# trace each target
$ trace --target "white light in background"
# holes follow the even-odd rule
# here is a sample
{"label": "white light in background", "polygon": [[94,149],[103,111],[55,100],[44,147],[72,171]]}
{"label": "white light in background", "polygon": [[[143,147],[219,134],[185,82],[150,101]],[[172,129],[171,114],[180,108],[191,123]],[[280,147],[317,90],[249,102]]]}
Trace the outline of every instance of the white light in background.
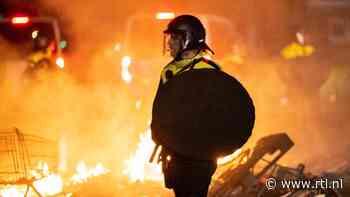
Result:
{"label": "white light in background", "polygon": [[297,39],[300,44],[304,44],[305,41],[304,36],[302,33],[298,32],[296,34]]}
{"label": "white light in background", "polygon": [[130,66],[131,62],[131,57],[129,56],[124,56],[122,59],[121,64],[122,62],[122,68],[128,68]]}
{"label": "white light in background", "polygon": [[126,71],[122,71],[122,77],[123,79],[126,83],[130,83],[132,81],[132,77],[130,73]]}
{"label": "white light in background", "polygon": [[124,56],[122,59],[121,64],[122,68],[121,72],[122,78],[126,83],[130,83],[132,80],[132,76],[130,72],[129,71],[129,67],[131,63],[132,62],[130,57],[128,56]]}
{"label": "white light in background", "polygon": [[38,30],[34,30],[32,33],[32,37],[33,39],[37,38],[39,31]]}
{"label": "white light in background", "polygon": [[59,171],[64,172],[67,170],[67,162],[68,154],[67,156],[68,150],[66,138],[65,136],[62,136],[59,141],[59,163],[58,167]]}
{"label": "white light in background", "polygon": [[56,63],[59,68],[63,69],[65,65],[64,59],[62,57],[58,57],[56,60]]}
{"label": "white light in background", "polygon": [[158,14],[157,12],[156,19],[161,20],[166,20],[175,18],[175,14],[171,12],[159,12]]}
{"label": "white light in background", "polygon": [[125,161],[125,169],[123,170],[123,174],[128,176],[131,182],[141,181],[142,182],[146,180],[159,181],[163,180],[163,176],[161,166],[159,163],[149,163],[149,159],[156,144],[152,140],[151,134],[151,130],[149,127],[145,132],[140,134],[140,140],[135,153],[131,158]]}
{"label": "white light in background", "polygon": [[121,49],[121,44],[120,43],[116,43],[113,49],[115,50],[113,51],[119,52]]}
{"label": "white light in background", "polygon": [[136,109],[139,110],[140,110],[141,106],[142,103],[140,99],[139,98],[136,102]]}
{"label": "white light in background", "polygon": [[14,24],[27,24],[29,22],[29,18],[27,17],[16,17],[12,18],[11,22]]}

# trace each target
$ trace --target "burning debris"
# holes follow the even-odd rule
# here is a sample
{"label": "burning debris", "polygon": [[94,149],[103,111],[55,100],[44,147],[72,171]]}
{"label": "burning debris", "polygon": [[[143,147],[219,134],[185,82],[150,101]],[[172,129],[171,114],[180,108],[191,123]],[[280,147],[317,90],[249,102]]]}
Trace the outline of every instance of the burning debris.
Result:
{"label": "burning debris", "polygon": [[51,151],[55,145],[55,142],[37,136],[25,135],[16,128],[12,130],[5,130],[0,133],[0,147],[2,148],[0,152],[1,162],[1,172],[0,183],[2,186],[0,190],[1,197],[26,196],[24,197],[36,195],[40,197],[44,196],[57,194],[61,192],[63,184],[61,177],[49,171],[48,164],[46,163],[40,163],[38,167],[34,169],[33,164],[40,159],[53,159],[55,162],[55,153]]}
{"label": "burning debris", "polygon": [[140,141],[138,145],[138,149],[133,157],[126,161],[126,169],[124,170],[124,174],[128,176],[132,182],[140,181],[142,182],[146,180],[161,181],[163,177],[160,164],[150,163],[149,164],[149,159],[151,156],[152,150],[154,149],[155,145],[151,138],[151,131],[152,130],[148,129],[145,133],[140,135]]}
{"label": "burning debris", "polygon": [[81,161],[77,166],[76,170],[77,172],[71,179],[72,183],[75,184],[84,183],[82,182],[87,182],[90,177],[94,177],[106,174],[110,172],[109,170],[104,168],[104,166],[100,163],[97,164],[96,167],[92,168],[89,169],[84,162]]}
{"label": "burning debris", "polygon": [[[23,134],[16,128],[12,130],[5,130],[4,132],[0,132],[0,155],[1,161],[0,176],[0,197],[29,197],[36,196],[40,197],[47,196],[71,196],[70,187],[72,185],[81,184],[91,179],[91,177],[96,177],[111,172],[100,163],[90,169],[84,162],[80,162],[77,166],[75,174],[69,179],[61,175],[55,170],[51,171],[47,162],[43,162],[44,160],[48,161],[53,158],[55,159],[50,163],[58,163],[55,151],[50,152],[51,150],[55,150],[58,146],[55,142],[36,136]],[[38,162],[38,166],[34,167],[34,163]]]}
{"label": "burning debris", "polygon": [[[294,146],[294,142],[284,133],[280,133],[265,137],[259,140],[253,150],[248,149],[241,152],[229,162],[220,166],[213,182],[212,183],[209,196],[214,197],[223,197],[246,196],[252,197],[287,196],[291,197],[312,196],[325,196],[334,197],[347,196],[349,193],[346,185],[344,186],[339,184],[350,180],[349,171],[346,173],[334,174],[336,173],[329,174],[313,175],[315,174],[305,172],[305,164],[300,164],[295,168],[285,166],[277,164],[279,159]],[[342,180],[337,184],[339,185],[338,189],[332,188],[323,188],[307,190],[288,189],[276,187],[276,189],[272,190],[266,187],[267,180],[272,178],[278,180],[319,180],[327,178],[330,180]],[[348,178],[343,176],[348,173]]]}
{"label": "burning debris", "polygon": [[[282,133],[266,137],[259,140],[251,154],[249,149],[243,152],[239,156],[235,158],[229,163],[221,167],[218,171],[216,178],[210,190],[211,196],[215,197],[234,196],[238,196],[247,195],[251,193],[260,193],[259,189],[264,189],[264,185],[256,191],[254,191],[254,187],[256,187],[259,179],[265,176],[274,166],[277,162],[294,144],[293,142],[286,134]],[[263,157],[267,154],[273,154],[273,160],[269,161],[264,160]],[[262,166],[256,165],[261,161],[267,162]],[[259,172],[255,171],[258,167]]]}
{"label": "burning debris", "polygon": [[[152,164],[148,164],[148,159],[154,145],[151,139],[149,128],[145,133],[140,135],[140,143],[135,155],[125,163],[127,164],[123,177],[116,177],[111,174],[111,170],[104,167],[102,163],[98,163],[94,166],[89,165],[83,161],[79,162],[76,167],[76,171],[72,176],[59,171],[58,167],[57,152],[45,153],[45,151],[57,149],[57,143],[40,137],[24,134],[17,129],[5,131],[0,133],[0,147],[2,148],[0,154],[1,162],[0,197],[34,197],[55,196],[60,197],[81,196],[85,197],[92,196],[143,196],[147,195],[163,197],[170,197],[170,191],[165,190],[160,182],[162,175],[160,165]],[[35,147],[35,143],[39,143],[41,148]],[[52,162],[49,158],[55,158]],[[50,170],[49,166],[55,167]],[[36,167],[33,163],[37,163]]]}
{"label": "burning debris", "polygon": [[[70,176],[56,171],[55,165],[51,164],[54,168],[50,170],[48,163],[56,163],[47,159],[49,155],[44,155],[45,148],[40,150],[41,154],[35,155],[28,145],[35,142],[40,142],[42,147],[45,142],[50,146],[54,143],[43,138],[23,134],[17,129],[0,133],[1,153],[1,178],[0,197],[34,197],[53,196],[70,197],[79,196],[83,197],[98,196],[141,196],[168,197],[172,196],[172,191],[164,189],[162,182],[163,177],[160,164],[150,164],[148,160],[155,145],[151,138],[150,128],[140,135],[140,140],[136,152],[126,163],[123,177],[115,177],[109,169],[105,168],[101,163],[91,166],[82,161],[77,164],[75,174]],[[350,170],[346,166],[336,172],[327,172],[317,175],[305,172],[305,165],[301,164],[294,168],[277,164],[280,158],[284,155],[295,145],[285,132],[265,137],[259,140],[253,149],[240,149],[228,157],[218,159],[219,167],[212,182],[209,195],[211,197],[258,196],[315,196],[319,195],[336,197],[349,195],[350,188],[346,184],[350,179]],[[267,179],[272,177],[279,179],[305,179],[328,178],[332,180],[343,178],[344,187],[340,190],[333,189],[327,190],[295,190],[277,189],[273,191],[267,189],[265,183]],[[41,156],[41,160],[35,167],[31,164],[39,159],[34,156]],[[4,161],[7,161],[10,168],[6,168]]]}

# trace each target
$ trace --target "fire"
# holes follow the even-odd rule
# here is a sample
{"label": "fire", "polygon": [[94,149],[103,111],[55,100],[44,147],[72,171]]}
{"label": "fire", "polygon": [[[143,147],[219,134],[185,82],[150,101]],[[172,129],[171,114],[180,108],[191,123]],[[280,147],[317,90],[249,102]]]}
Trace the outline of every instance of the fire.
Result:
{"label": "fire", "polygon": [[46,196],[47,195],[53,195],[57,194],[61,192],[63,187],[63,183],[62,178],[58,175],[54,174],[50,174],[50,175],[38,181],[34,182],[34,187],[42,194]]}
{"label": "fire", "polygon": [[225,157],[221,158],[218,159],[217,162],[218,165],[222,165],[227,163],[231,161],[239,155],[241,154],[242,150],[243,149],[237,149],[234,153]]}
{"label": "fire", "polygon": [[65,67],[65,62],[63,58],[62,57],[58,57],[56,60],[56,63],[59,68],[62,69]]}
{"label": "fire", "polygon": [[110,172],[111,171],[107,169],[100,163],[99,163],[93,168],[88,168],[84,161],[80,161],[82,162],[79,162],[76,168],[76,173],[71,179],[71,180],[73,184],[77,184],[87,182],[90,177],[94,177],[106,174]]}
{"label": "fire", "polygon": [[[61,193],[63,189],[63,182],[61,177],[60,176],[49,171],[49,168],[46,162],[39,162],[37,169],[31,171],[31,175],[36,181],[33,182],[33,186],[42,196],[55,195]],[[0,196],[3,197],[20,197],[24,196],[27,188],[27,185],[18,185],[14,186],[12,185],[10,186],[6,186],[0,190]],[[35,196],[34,192],[31,188],[28,192],[28,197]]]}
{"label": "fire", "polygon": [[[122,172],[127,175],[132,182],[150,180],[157,181],[161,181],[163,177],[161,168],[161,164],[149,163],[150,157],[155,146],[155,144],[152,140],[151,135],[151,130],[149,127],[144,133],[140,134],[140,141],[138,145],[137,149],[134,155],[129,159],[125,163],[127,168]],[[218,159],[217,164],[222,165],[231,161],[242,153],[242,149],[238,149],[232,154],[228,156]],[[166,158],[169,159],[171,158]]]}
{"label": "fire", "polygon": [[124,56],[122,59],[121,66],[122,70],[121,71],[122,78],[126,83],[130,83],[132,80],[132,76],[129,70],[129,66],[131,65],[132,61],[130,56]]}
{"label": "fire", "polygon": [[305,43],[305,39],[303,34],[301,32],[297,32],[296,35],[297,39],[300,44],[304,44]]}
{"label": "fire", "polygon": [[25,195],[26,188],[25,187],[21,187],[11,186],[10,187],[6,187],[0,190],[0,196],[3,197],[21,197]]}
{"label": "fire", "polygon": [[[70,181],[64,184],[62,177],[60,175],[50,172],[48,165],[44,162],[39,162],[37,168],[31,171],[31,175],[34,180],[32,183],[32,186],[39,192],[41,196],[52,196],[62,194],[63,192],[64,185],[76,184],[87,182],[90,177],[94,177],[106,174],[110,171],[100,163],[99,162],[95,167],[91,168],[87,167],[86,162],[79,162],[76,169],[77,173],[73,175]],[[27,179],[29,180],[22,181],[17,185],[6,185],[0,189],[0,197],[24,197],[27,189],[27,183],[31,184],[31,179]],[[32,188],[28,189],[27,197],[38,196]],[[67,197],[71,196],[71,193],[66,193],[65,196]]]}
{"label": "fire", "polygon": [[39,180],[34,182],[34,186],[39,192],[41,194],[45,196],[48,195],[54,195],[59,193],[62,192],[63,188],[63,182],[61,177],[57,174],[50,172],[48,165],[44,162],[40,162],[38,165],[38,169],[33,171],[32,170],[32,175]]}
{"label": "fire", "polygon": [[315,51],[315,47],[312,45],[305,45],[294,42],[284,47],[281,51],[281,55],[286,59],[294,59],[300,57],[304,57],[311,56]]}
{"label": "fire", "polygon": [[143,132],[140,136],[140,141],[138,145],[137,149],[134,155],[130,159],[125,162],[126,166],[126,169],[122,172],[126,175],[127,175],[132,182],[148,180],[159,181],[161,181],[163,177],[162,178],[161,164],[149,163],[149,159],[156,144],[152,141],[151,136],[151,130],[149,127],[144,134]]}

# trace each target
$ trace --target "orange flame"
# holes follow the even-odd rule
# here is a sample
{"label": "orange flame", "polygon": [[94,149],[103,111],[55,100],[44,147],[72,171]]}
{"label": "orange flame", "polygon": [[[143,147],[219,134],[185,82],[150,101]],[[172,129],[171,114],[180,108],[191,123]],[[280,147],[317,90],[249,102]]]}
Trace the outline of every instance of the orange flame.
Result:
{"label": "orange flame", "polygon": [[32,170],[32,175],[39,180],[34,182],[34,186],[39,192],[40,193],[45,196],[48,195],[54,195],[59,193],[62,192],[63,187],[63,183],[62,178],[58,175],[51,172],[50,171],[47,163],[41,161],[38,165],[38,169],[33,171]]}
{"label": "orange flame", "polygon": [[157,181],[161,181],[163,178],[160,164],[150,163],[149,164],[149,159],[156,144],[152,141],[151,136],[151,130],[152,129],[148,128],[145,133],[141,134],[140,137],[140,141],[138,145],[137,149],[135,153],[129,160],[125,161],[126,167],[126,168],[123,172],[123,174],[127,175],[132,182],[148,180]]}
{"label": "orange flame", "polygon": [[[32,183],[34,187],[42,196],[53,196],[62,193],[64,185],[61,176],[57,174],[50,172],[47,163],[41,161],[38,165],[37,169],[31,171],[32,178],[38,179]],[[77,184],[87,182],[90,177],[94,177],[109,173],[109,171],[99,162],[94,168],[88,168],[84,162],[79,162],[76,169],[77,173],[71,177],[71,184]],[[27,187],[26,185],[6,185],[0,189],[0,197],[22,197],[25,195]],[[33,197],[38,195],[30,189],[27,194],[28,197]],[[71,193],[64,194],[66,197],[71,196]]]}
{"label": "orange flame", "polygon": [[[60,176],[49,171],[49,168],[46,162],[39,162],[37,169],[31,171],[31,175],[37,180],[33,182],[33,185],[38,192],[42,195],[45,196],[59,194],[63,189],[63,182],[61,177]],[[3,197],[21,197],[25,195],[25,192],[27,187],[26,185],[20,186],[6,186],[0,190],[0,196]],[[35,196],[36,196],[32,190],[29,190],[27,195],[28,197]]]}
{"label": "orange flame", "polygon": [[[149,163],[149,159],[156,144],[152,141],[151,134],[151,130],[149,127],[144,133],[140,134],[140,141],[138,145],[137,149],[134,155],[129,159],[125,163],[126,168],[122,173],[128,176],[131,182],[150,180],[155,181],[161,181],[163,178],[162,172],[160,164]],[[222,158],[219,158],[217,162],[220,166],[231,161],[239,155],[243,150],[239,149],[232,154]],[[169,159],[171,158],[166,158]]]}
{"label": "orange flame", "polygon": [[242,150],[243,149],[237,149],[234,153],[225,157],[220,158],[217,160],[217,164],[220,165],[226,164],[227,163],[231,161],[239,155],[241,154]]}
{"label": "orange flame", "polygon": [[73,184],[77,184],[87,182],[90,177],[94,177],[106,174],[110,172],[111,171],[107,169],[100,163],[99,163],[93,168],[88,168],[84,161],[80,161],[82,162],[79,162],[76,168],[76,174],[72,176],[71,180]]}
{"label": "orange flame", "polygon": [[[20,186],[6,186],[6,187],[0,190],[0,196],[3,197],[21,197],[25,195],[26,187]],[[29,196],[31,196],[30,194],[29,192]]]}

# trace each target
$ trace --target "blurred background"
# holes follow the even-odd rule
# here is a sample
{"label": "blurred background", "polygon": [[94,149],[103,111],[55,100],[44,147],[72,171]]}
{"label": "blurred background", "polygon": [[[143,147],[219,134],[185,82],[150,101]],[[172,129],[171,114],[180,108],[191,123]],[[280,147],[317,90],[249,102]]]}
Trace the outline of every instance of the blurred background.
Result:
{"label": "blurred background", "polygon": [[[163,31],[170,20],[178,15],[187,13],[198,16],[206,26],[208,43],[216,53],[210,58],[219,63],[224,70],[241,81],[253,98],[256,108],[256,122],[253,135],[245,146],[252,146],[263,136],[284,132],[294,141],[295,145],[279,162],[292,167],[304,162],[308,171],[316,173],[343,168],[349,164],[350,136],[348,118],[350,114],[349,104],[350,60],[348,54],[350,47],[350,1],[338,0],[228,1],[177,1],[124,1],[106,0],[76,1],[60,0],[53,1],[35,0],[0,0],[0,128],[17,128],[23,132],[57,141],[57,160],[52,164],[65,173],[73,171],[78,162],[94,163],[101,162],[110,169],[114,177],[125,177],[124,171],[129,169],[127,176],[132,177],[129,163],[139,155],[149,155],[152,148],[144,148],[142,143],[151,143],[148,129],[153,101],[161,70],[171,59],[168,55],[163,55]],[[148,163],[143,159],[139,164]]]}

